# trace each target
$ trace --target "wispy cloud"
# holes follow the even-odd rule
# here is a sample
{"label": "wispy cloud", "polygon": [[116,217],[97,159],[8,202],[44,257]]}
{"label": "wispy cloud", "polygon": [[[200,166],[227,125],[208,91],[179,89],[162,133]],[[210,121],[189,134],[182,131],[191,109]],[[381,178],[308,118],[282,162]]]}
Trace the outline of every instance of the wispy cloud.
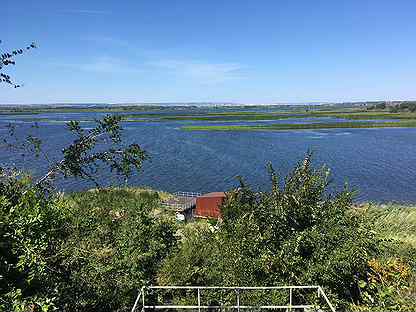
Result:
{"label": "wispy cloud", "polygon": [[[189,82],[195,83],[201,85],[206,85],[219,84],[227,82],[246,78],[245,67],[238,63],[234,62],[211,62],[206,60],[186,59],[166,56],[166,51],[159,51],[144,49],[133,42],[108,35],[91,34],[80,39],[84,41],[106,46],[107,48],[111,48],[119,54],[121,53],[125,54],[129,64],[127,64],[119,59],[108,57],[97,58],[94,62],[85,64],[80,64],[79,68],[84,71],[105,72],[126,72],[139,71],[148,73],[154,77],[158,76],[174,78],[178,81]],[[135,65],[131,66],[134,62]]]}
{"label": "wispy cloud", "polygon": [[246,78],[245,68],[238,63],[224,62],[225,63],[190,60],[166,59],[157,59],[145,60],[136,57],[135,60],[128,57],[124,58],[109,56],[98,56],[87,61],[83,61],[78,63],[51,63],[52,65],[73,70],[71,71],[94,73],[106,75],[125,74],[135,74],[148,75],[152,77],[162,77],[161,79],[169,78],[181,82],[202,85],[215,85]]}
{"label": "wispy cloud", "polygon": [[213,63],[190,60],[178,60],[166,59],[164,60],[154,61],[147,63],[151,66],[186,79],[191,79],[195,82],[198,82],[204,84],[214,84],[244,78],[243,71],[243,67],[237,63]]}
{"label": "wispy cloud", "polygon": [[82,63],[73,63],[57,64],[61,67],[71,68],[75,70],[95,73],[106,74],[121,74],[136,73],[140,71],[139,69],[135,67],[121,59],[107,56],[101,56],[103,57],[98,57],[88,62]]}

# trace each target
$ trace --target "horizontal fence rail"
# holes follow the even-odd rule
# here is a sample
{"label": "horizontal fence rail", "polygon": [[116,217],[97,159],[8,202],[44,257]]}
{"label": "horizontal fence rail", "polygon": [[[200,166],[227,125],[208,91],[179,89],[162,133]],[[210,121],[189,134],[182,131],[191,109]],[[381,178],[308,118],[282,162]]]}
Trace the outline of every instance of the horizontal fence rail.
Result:
{"label": "horizontal fence rail", "polygon": [[[231,311],[269,309],[291,311],[327,311],[336,312],[323,290],[321,286],[285,286],[263,287],[226,287],[204,286],[149,286],[141,288],[131,311],[136,312],[141,311],[141,312],[157,310],[168,310],[166,311],[179,310],[210,311]],[[272,304],[250,305],[246,303],[241,304],[241,294],[256,291],[268,291],[272,292],[283,291],[288,291],[288,304]],[[152,297],[152,292],[159,291],[176,291],[184,291],[196,293],[196,301],[192,304],[186,304],[156,303],[150,304],[146,297]],[[233,291],[235,295],[235,299],[234,303],[228,304],[223,304],[219,302],[207,305],[202,303],[202,294],[208,291],[227,291]],[[318,302],[304,303],[294,303],[295,291],[308,291],[316,294],[316,297],[323,301],[324,307],[316,303]],[[326,307],[326,310],[322,310]]]}
{"label": "horizontal fence rail", "polygon": [[196,205],[195,201],[188,201],[190,202],[180,203],[163,203],[164,206],[170,208],[175,209],[179,211],[187,210],[188,209],[192,208]]}
{"label": "horizontal fence rail", "polygon": [[203,195],[199,192],[175,192],[174,195],[180,197],[197,197]]}
{"label": "horizontal fence rail", "polygon": [[174,209],[178,211],[183,211],[191,209],[195,207],[196,205],[196,198],[201,195],[201,193],[195,192],[177,192],[175,193],[174,194],[175,198],[171,198],[163,202],[162,204],[166,207]]}

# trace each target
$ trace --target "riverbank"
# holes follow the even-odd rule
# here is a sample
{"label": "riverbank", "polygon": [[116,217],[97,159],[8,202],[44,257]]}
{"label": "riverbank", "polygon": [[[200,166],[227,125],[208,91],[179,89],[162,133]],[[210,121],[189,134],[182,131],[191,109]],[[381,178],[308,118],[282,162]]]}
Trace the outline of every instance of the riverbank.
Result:
{"label": "riverbank", "polygon": [[[131,309],[139,289],[144,285],[226,285],[231,278],[232,285],[297,285],[321,285],[331,302],[342,311],[411,311],[416,293],[416,206],[379,205],[367,204],[356,206],[351,203],[349,192],[324,199],[317,180],[307,178],[308,184],[296,185],[280,191],[282,196],[264,192],[260,201],[257,191],[243,190],[231,193],[223,207],[223,220],[195,219],[189,222],[177,221],[175,209],[166,208],[163,202],[175,195],[146,188],[116,188],[96,189],[47,197],[31,189],[26,193],[14,184],[4,184],[3,201],[0,212],[3,221],[0,234],[7,252],[10,270],[3,275],[10,286],[0,297],[0,310],[11,311],[16,301],[23,307],[46,306],[53,310],[95,311],[126,311]],[[187,293],[173,303],[191,304],[195,296]],[[254,304],[271,299],[262,293],[247,299]],[[287,296],[276,296],[272,301],[285,305]],[[219,297],[220,302],[227,303],[227,298]],[[310,297],[311,303],[319,299]],[[360,294],[350,292],[359,289]]]}
{"label": "riverbank", "polygon": [[[379,295],[384,297],[383,291],[389,291],[388,296],[407,307],[411,307],[412,300],[416,300],[416,204],[400,205],[387,203],[381,204],[366,203],[351,207],[350,212],[366,222],[374,234],[374,238],[381,239],[383,252],[376,258],[370,260],[368,264],[368,281],[372,283],[370,287],[380,287]],[[209,239],[201,237],[202,233],[210,233],[202,229],[211,228],[215,221],[203,219],[198,219],[192,222],[179,222],[174,219],[174,214],[159,203],[155,208],[158,212],[155,216],[159,218],[169,218],[177,224],[177,235],[182,238],[179,247],[185,249],[190,248],[189,244],[194,244],[198,241],[203,242]],[[126,196],[126,192],[139,200],[141,196],[150,196],[147,194],[159,194],[165,198],[174,195],[150,190],[121,189],[117,190],[111,190],[114,200]],[[351,311],[393,311],[389,309],[376,308],[370,304],[370,298],[367,304],[351,305]],[[363,285],[363,290],[368,291],[367,285]],[[197,263],[193,263],[197,268],[201,265]],[[203,251],[201,257],[205,253],[210,251]],[[401,311],[412,311],[407,309]],[[190,237],[195,238],[189,241]]]}

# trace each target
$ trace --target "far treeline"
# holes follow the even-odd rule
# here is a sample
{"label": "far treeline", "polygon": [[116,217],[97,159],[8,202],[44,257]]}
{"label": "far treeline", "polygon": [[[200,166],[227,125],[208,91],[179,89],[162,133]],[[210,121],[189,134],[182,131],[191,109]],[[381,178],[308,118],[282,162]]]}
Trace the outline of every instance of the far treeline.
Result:
{"label": "far treeline", "polygon": [[[62,151],[62,158],[51,163],[47,171],[39,177],[31,176],[17,168],[2,167],[0,173],[0,311],[99,311],[131,311],[138,289],[147,285],[265,286],[292,285],[321,285],[338,311],[414,311],[416,300],[416,208],[360,206],[354,204],[354,192],[347,188],[337,191],[329,191],[330,175],[328,168],[316,168],[309,153],[283,180],[269,163],[270,190],[261,192],[254,190],[241,179],[239,188],[230,190],[222,207],[220,220],[202,220],[186,223],[175,222],[174,213],[161,205],[162,199],[171,195],[156,191],[122,187],[103,187],[95,178],[96,174],[118,175],[125,186],[129,176],[140,171],[141,165],[149,156],[137,143],[124,145],[120,117],[108,116],[91,128],[83,129],[77,121],[67,125],[75,140]],[[30,157],[45,157],[41,140],[28,132],[24,142],[15,139],[16,128],[11,127],[3,135],[1,148]],[[62,194],[55,189],[57,178],[74,178],[91,180],[96,188],[85,192]],[[266,303],[287,304],[287,294],[271,293],[252,293],[243,299],[256,306]],[[149,295],[153,303],[167,301],[176,304],[194,303],[195,296],[189,293]],[[315,294],[300,293],[293,299],[317,303],[318,311],[325,311]],[[208,300],[230,304],[234,298],[213,293]]]}
{"label": "far treeline", "polygon": [[370,110],[387,110],[393,113],[402,112],[407,112],[405,111],[412,112],[416,112],[416,101],[400,101],[398,102],[382,102],[372,105],[367,108]]}
{"label": "far treeline", "polygon": [[[110,113],[142,111],[178,111],[176,112],[195,110],[205,108],[215,111],[217,109],[225,110],[248,109],[265,109],[265,108],[291,112],[295,111],[332,110],[340,109],[341,111],[345,109],[378,110],[388,110],[392,112],[416,112],[416,101],[366,101],[362,102],[321,103],[278,104],[280,103],[270,104],[252,105],[229,103],[206,103],[202,102],[192,103],[123,103],[118,104],[98,103],[79,103],[69,104],[65,103],[45,104],[29,104],[9,105],[0,103],[0,113],[5,114],[10,114],[23,113],[28,114],[74,112],[106,112]],[[11,62],[5,63],[12,64]],[[31,44],[35,47],[35,44]]]}

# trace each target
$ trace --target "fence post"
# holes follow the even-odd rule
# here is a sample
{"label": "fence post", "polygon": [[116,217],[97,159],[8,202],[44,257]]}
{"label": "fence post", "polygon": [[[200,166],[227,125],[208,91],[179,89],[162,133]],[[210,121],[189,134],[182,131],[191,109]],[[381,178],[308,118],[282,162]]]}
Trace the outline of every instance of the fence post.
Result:
{"label": "fence post", "polygon": [[237,311],[240,312],[240,289],[238,289],[236,290],[237,294]]}
{"label": "fence post", "polygon": [[292,292],[292,288],[289,288],[289,311],[292,311],[292,294],[293,296]]}
{"label": "fence post", "polygon": [[332,312],[336,312],[334,307],[333,306],[330,302],[326,295],[321,286],[317,286],[319,287],[319,290],[321,294],[330,308]]}
{"label": "fence post", "polygon": [[145,287],[142,287],[142,305],[143,303],[142,312],[146,311],[145,310]]}
{"label": "fence post", "polygon": [[141,290],[139,290],[138,294],[133,307],[131,311],[132,312],[136,312],[136,309],[138,304],[140,300],[141,294]]}
{"label": "fence post", "polygon": [[197,289],[198,295],[198,311],[200,312],[201,310],[201,306],[200,308],[201,303],[200,292],[200,288]]}

